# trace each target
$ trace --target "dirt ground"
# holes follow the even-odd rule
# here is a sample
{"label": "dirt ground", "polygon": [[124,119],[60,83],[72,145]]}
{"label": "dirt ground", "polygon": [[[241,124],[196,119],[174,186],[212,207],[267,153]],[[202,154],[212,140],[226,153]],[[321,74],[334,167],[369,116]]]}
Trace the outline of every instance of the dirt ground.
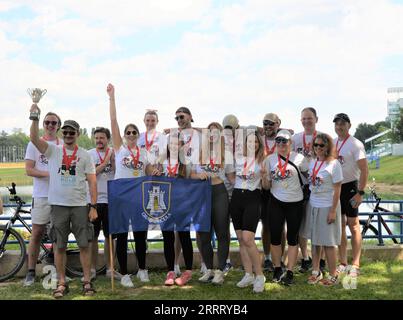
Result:
{"label": "dirt ground", "polygon": [[380,194],[383,193],[391,193],[402,196],[403,199],[403,185],[391,185],[384,183],[378,183],[377,181],[376,186],[376,192]]}

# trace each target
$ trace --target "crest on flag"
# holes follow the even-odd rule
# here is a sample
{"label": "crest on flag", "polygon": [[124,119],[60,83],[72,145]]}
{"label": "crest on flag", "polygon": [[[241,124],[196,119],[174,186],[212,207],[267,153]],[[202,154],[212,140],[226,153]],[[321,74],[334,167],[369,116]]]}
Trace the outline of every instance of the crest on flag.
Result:
{"label": "crest on flag", "polygon": [[171,182],[151,181],[144,181],[142,184],[142,197],[143,211],[142,216],[151,223],[155,223],[159,224],[166,221],[171,215],[169,212],[170,211],[171,197]]}

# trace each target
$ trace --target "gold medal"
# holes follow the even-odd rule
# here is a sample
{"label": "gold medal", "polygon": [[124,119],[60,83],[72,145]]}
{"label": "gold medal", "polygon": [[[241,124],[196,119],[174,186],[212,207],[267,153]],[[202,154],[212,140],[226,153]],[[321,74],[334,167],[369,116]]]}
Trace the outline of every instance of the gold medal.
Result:
{"label": "gold medal", "polygon": [[133,172],[133,176],[138,177],[139,175],[139,171],[138,170],[134,170]]}
{"label": "gold medal", "polygon": [[69,175],[69,171],[65,171],[64,176],[68,177]]}
{"label": "gold medal", "polygon": [[282,181],[282,185],[286,190],[288,187],[288,182],[285,180]]}

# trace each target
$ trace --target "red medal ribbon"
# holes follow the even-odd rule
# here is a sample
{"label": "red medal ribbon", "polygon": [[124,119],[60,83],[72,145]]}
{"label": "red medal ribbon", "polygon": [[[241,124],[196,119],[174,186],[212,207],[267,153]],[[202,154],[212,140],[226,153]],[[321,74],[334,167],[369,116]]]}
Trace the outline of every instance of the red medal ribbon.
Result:
{"label": "red medal ribbon", "polygon": [[284,178],[286,173],[286,168],[288,164],[289,160],[290,153],[289,155],[288,153],[284,167],[281,163],[281,159],[279,154],[278,157],[278,169],[280,170],[282,178]]}
{"label": "red medal ribbon", "polygon": [[270,155],[274,153],[276,146],[275,142],[272,148],[270,148],[268,144],[268,140],[266,136],[265,138],[265,149],[266,155]]}
{"label": "red medal ribbon", "polygon": [[102,158],[98,150],[95,151],[97,152],[100,162],[100,164],[103,164],[109,152],[109,148],[107,148],[105,154],[104,158]]}
{"label": "red medal ribbon", "polygon": [[340,147],[341,148],[338,148],[339,140],[337,140],[336,146],[337,154],[338,158],[340,153],[340,152],[347,140],[349,139],[350,135],[348,134],[346,138],[343,141]]}
{"label": "red medal ribbon", "polygon": [[311,151],[313,142],[314,142],[317,135],[317,131],[315,130],[313,134],[313,135],[311,143],[306,144],[306,135],[304,131],[303,136],[303,145],[304,151],[308,153],[309,152]]}
{"label": "red medal ribbon", "polygon": [[154,132],[151,139],[150,144],[148,141],[148,134],[149,133],[145,132],[145,138],[146,150],[149,151],[152,146],[154,142],[155,137],[157,132],[155,130]]}
{"label": "red medal ribbon", "polygon": [[175,177],[177,175],[177,171],[178,169],[179,163],[176,163],[176,165],[172,167],[170,161],[170,160],[169,158],[167,168],[168,172],[168,176],[171,177]]}
{"label": "red medal ribbon", "polygon": [[127,147],[130,153],[134,163],[135,167],[137,167],[139,161],[140,155],[139,147],[137,145],[136,148],[136,155],[135,157],[130,147],[128,145]]}
{"label": "red medal ribbon", "polygon": [[210,156],[210,165],[213,170],[214,170],[215,166],[215,161],[214,160],[216,159],[212,159]]}
{"label": "red medal ribbon", "polygon": [[317,159],[314,166],[312,176],[312,185],[316,185],[315,183],[317,175],[319,172],[321,168],[325,161],[322,161],[322,162],[317,170],[316,169],[317,164],[319,160]]}
{"label": "red medal ribbon", "polygon": [[73,154],[69,156],[67,154],[65,146],[63,144],[63,163],[66,167],[66,170],[69,170],[70,167],[72,162],[75,158],[78,150],[78,146],[76,144],[74,150],[73,149]]}

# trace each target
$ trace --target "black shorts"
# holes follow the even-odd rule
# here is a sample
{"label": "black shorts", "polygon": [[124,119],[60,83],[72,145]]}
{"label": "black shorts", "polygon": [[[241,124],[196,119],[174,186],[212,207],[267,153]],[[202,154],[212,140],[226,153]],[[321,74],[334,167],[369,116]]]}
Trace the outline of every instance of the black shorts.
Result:
{"label": "black shorts", "polygon": [[358,217],[358,212],[359,212],[358,208],[353,209],[350,202],[351,198],[355,196],[358,190],[358,183],[357,181],[353,181],[348,183],[342,184],[341,189],[340,199],[341,205],[341,212],[342,214],[352,218]]}
{"label": "black shorts", "polygon": [[[95,238],[98,238],[101,229],[101,227],[105,238],[110,236],[109,235],[109,231],[108,212],[108,204],[104,203],[99,203],[101,204],[97,204],[97,210],[98,218],[94,221],[92,222],[94,226],[94,234]],[[116,238],[115,235],[114,238]]]}
{"label": "black shorts", "polygon": [[262,189],[261,198],[262,203],[261,204],[261,218],[262,224],[267,225],[268,225],[269,221],[268,211],[269,205],[270,200],[272,195],[271,194],[270,190],[266,190]]}
{"label": "black shorts", "polygon": [[261,210],[261,191],[257,189],[257,190],[252,191],[240,189],[234,189],[229,209],[233,224],[235,230],[249,231],[255,233],[256,233],[257,226],[260,218]]}

